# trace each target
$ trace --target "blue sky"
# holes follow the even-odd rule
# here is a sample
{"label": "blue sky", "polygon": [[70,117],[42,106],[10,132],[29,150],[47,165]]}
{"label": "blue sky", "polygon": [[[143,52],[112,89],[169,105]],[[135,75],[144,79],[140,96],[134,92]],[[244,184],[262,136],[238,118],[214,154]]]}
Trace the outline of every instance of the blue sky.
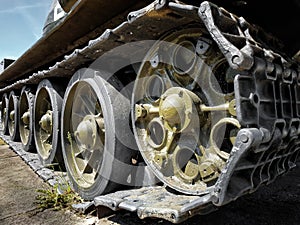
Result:
{"label": "blue sky", "polygon": [[0,62],[4,58],[11,58],[16,59],[19,57],[29,48],[42,36],[42,32],[43,26],[52,3],[52,0],[0,0],[0,19],[1,23],[0,28]]}

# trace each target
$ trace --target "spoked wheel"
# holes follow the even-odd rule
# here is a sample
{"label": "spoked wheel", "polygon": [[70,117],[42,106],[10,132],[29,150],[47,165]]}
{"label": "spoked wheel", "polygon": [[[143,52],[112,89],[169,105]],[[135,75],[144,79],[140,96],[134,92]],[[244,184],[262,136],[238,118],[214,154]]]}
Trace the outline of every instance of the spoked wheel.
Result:
{"label": "spoked wheel", "polygon": [[133,128],[138,146],[145,161],[160,180],[169,186],[183,193],[199,195],[206,193],[212,189],[221,171],[224,167],[234,143],[236,134],[240,126],[236,117],[233,87],[233,79],[236,72],[230,69],[226,61],[216,46],[197,29],[190,29],[174,32],[155,44],[146,57],[141,66],[134,87],[132,103],[132,114]]}
{"label": "spoked wheel", "polygon": [[46,79],[40,82],[37,89],[36,96],[34,103],[34,135],[35,143],[38,155],[43,165],[49,165],[53,163],[59,163],[62,165],[61,145],[59,131],[59,125],[62,100],[63,93],[61,92],[62,87],[53,83]]}
{"label": "spoked wheel", "polygon": [[121,130],[125,127],[130,110],[130,104],[129,100],[119,93],[123,86],[114,78],[112,84],[100,77],[101,73],[88,69],[82,69],[75,73],[68,86],[64,97],[62,121],[62,142],[64,159],[67,171],[73,187],[84,199],[92,199],[97,196],[111,191],[121,184],[126,184],[128,165],[130,161],[132,152],[127,147],[122,144],[121,139],[126,138],[127,134]]}
{"label": "spoked wheel", "polygon": [[1,123],[3,134],[8,134],[8,116],[7,112],[8,108],[8,97],[7,93],[5,93],[2,95],[1,108]]}
{"label": "spoked wheel", "polygon": [[7,112],[8,116],[8,129],[11,140],[15,141],[19,141],[20,138],[19,134],[18,121],[19,110],[18,105],[18,97],[13,90],[12,92],[11,90],[9,97],[8,104],[8,108]]}
{"label": "spoked wheel", "polygon": [[19,127],[20,137],[23,147],[24,151],[32,151],[35,149],[34,146],[34,135],[33,137],[34,131],[33,132],[34,123],[33,119],[34,111],[34,95],[31,89],[30,88],[25,86],[23,88],[21,92],[19,103],[19,111],[20,109],[19,118]]}

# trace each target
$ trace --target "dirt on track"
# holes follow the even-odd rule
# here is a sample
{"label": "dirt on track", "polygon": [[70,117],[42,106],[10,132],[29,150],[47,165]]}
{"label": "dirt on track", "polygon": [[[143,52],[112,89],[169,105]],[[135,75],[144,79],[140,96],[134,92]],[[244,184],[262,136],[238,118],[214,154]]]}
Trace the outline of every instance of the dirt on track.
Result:
{"label": "dirt on track", "polygon": [[[0,225],[103,225],[169,225],[173,224],[163,220],[153,219],[140,220],[135,213],[124,212],[120,211],[111,216],[100,219],[93,215],[80,215],[72,211],[60,210],[62,211],[54,211],[51,209],[41,211],[36,203],[37,190],[51,187],[46,183],[12,150],[5,144],[0,147]],[[265,225],[300,225],[300,165],[294,170],[280,178],[271,185],[262,187],[255,193],[240,198],[236,201],[222,207],[219,210],[207,215],[201,216],[196,216],[182,223],[182,225]]]}

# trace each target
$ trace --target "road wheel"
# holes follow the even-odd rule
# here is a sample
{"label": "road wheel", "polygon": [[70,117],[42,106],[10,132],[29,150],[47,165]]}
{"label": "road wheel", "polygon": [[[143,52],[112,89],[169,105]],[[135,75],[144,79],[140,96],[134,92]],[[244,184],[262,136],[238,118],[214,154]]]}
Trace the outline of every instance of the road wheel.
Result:
{"label": "road wheel", "polygon": [[99,195],[110,192],[121,184],[126,184],[127,175],[132,152],[120,142],[128,137],[128,133],[123,130],[129,122],[130,103],[127,98],[120,94],[122,87],[121,83],[116,79],[111,79],[113,82],[108,82],[100,76],[105,74],[88,69],[82,69],[75,73],[68,86],[64,98],[62,114],[62,144],[64,160],[69,177],[73,187],[84,199],[90,200]]}
{"label": "road wheel", "polygon": [[61,108],[63,96],[62,85],[57,85],[49,80],[45,79],[39,83],[36,94],[34,105],[35,112],[34,113],[34,135],[35,143],[38,155],[43,165],[49,165],[55,163],[59,163],[62,165],[61,145],[59,133],[59,125]]}
{"label": "road wheel", "polygon": [[142,156],[147,164],[159,179],[171,188],[187,194],[202,195],[211,191],[227,161],[234,143],[240,124],[236,118],[235,105],[235,98],[233,90],[233,84],[234,76],[239,73],[231,69],[215,44],[197,28],[189,28],[170,33],[152,47],[144,59],[138,72],[137,78],[134,85],[132,103],[132,113],[133,131]]}
{"label": "road wheel", "polygon": [[19,127],[20,137],[23,147],[24,151],[35,151],[34,138],[33,134],[34,134],[33,128],[34,123],[33,119],[34,111],[34,95],[31,89],[30,88],[25,86],[22,90],[21,93],[19,103],[19,109],[20,111],[19,116],[20,114],[19,121]]}
{"label": "road wheel", "polygon": [[1,122],[3,134],[8,134],[8,116],[7,112],[8,106],[8,97],[7,93],[5,93],[2,95],[1,108]]}
{"label": "road wheel", "polygon": [[7,110],[8,118],[8,129],[11,140],[15,141],[19,141],[20,137],[19,135],[18,120],[19,110],[18,106],[18,102],[19,98],[18,97],[15,93],[14,91],[11,91],[9,96],[8,105],[8,112]]}

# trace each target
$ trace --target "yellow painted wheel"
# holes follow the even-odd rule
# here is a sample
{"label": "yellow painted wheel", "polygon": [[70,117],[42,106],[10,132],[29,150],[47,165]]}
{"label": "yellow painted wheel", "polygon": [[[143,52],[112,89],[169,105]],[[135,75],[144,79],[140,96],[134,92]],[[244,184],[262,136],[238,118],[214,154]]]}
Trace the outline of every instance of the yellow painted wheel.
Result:
{"label": "yellow painted wheel", "polygon": [[210,191],[213,187],[226,163],[233,145],[235,131],[240,127],[236,118],[233,88],[233,78],[237,73],[231,69],[217,47],[211,40],[197,29],[190,28],[186,30],[176,31],[166,36],[152,47],[141,64],[134,86],[132,102],[132,118],[135,137],[141,153],[145,161],[159,179],[167,185],[183,193],[201,195]]}

